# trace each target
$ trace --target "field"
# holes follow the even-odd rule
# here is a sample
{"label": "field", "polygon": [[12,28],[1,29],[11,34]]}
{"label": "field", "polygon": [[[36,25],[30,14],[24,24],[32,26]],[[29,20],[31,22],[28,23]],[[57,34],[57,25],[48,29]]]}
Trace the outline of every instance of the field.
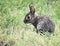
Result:
{"label": "field", "polygon": [[[0,46],[3,46],[1,45],[6,46],[60,46],[60,0],[0,0]],[[29,11],[29,4],[31,4],[32,3],[36,8],[36,12],[40,15],[47,15],[51,17],[54,21],[55,23],[55,32],[51,34],[47,33],[46,32],[44,36],[42,33],[41,36],[39,32],[38,34],[33,30],[35,30],[34,26],[31,24],[24,24],[23,19],[24,21],[24,18]]]}

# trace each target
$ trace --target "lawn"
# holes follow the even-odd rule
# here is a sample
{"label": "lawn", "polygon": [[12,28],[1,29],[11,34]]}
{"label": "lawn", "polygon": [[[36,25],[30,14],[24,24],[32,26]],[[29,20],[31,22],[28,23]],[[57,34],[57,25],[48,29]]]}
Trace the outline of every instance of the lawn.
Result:
{"label": "lawn", "polygon": [[[10,46],[60,46],[60,0],[0,0],[0,43],[4,43],[1,45],[7,46],[5,45]],[[54,20],[55,24],[55,32],[51,34],[47,33],[46,32],[44,36],[43,33],[41,36],[39,32],[38,34],[33,30],[35,30],[34,26],[31,24],[24,24],[23,19],[24,21],[24,18],[29,11],[29,4],[33,4],[35,6],[36,10],[36,12],[40,15],[48,15],[49,16]]]}

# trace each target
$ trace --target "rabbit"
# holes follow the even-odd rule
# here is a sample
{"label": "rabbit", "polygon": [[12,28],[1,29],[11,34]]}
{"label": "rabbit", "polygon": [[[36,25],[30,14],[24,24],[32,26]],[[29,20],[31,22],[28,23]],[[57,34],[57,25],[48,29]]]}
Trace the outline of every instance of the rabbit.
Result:
{"label": "rabbit", "polygon": [[37,33],[40,32],[47,32],[51,33],[55,31],[55,24],[52,19],[48,16],[47,15],[43,15],[39,16],[37,13],[36,15],[35,8],[33,5],[29,5],[29,8],[30,10],[26,15],[24,19],[24,23],[26,24],[31,23],[35,28]]}

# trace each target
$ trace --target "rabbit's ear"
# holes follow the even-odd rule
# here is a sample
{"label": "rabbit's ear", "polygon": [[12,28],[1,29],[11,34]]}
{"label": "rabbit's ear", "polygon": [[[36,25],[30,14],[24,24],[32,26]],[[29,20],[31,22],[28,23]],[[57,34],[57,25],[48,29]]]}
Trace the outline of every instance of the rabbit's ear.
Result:
{"label": "rabbit's ear", "polygon": [[30,11],[33,15],[35,12],[35,7],[31,4],[30,6],[29,4]]}

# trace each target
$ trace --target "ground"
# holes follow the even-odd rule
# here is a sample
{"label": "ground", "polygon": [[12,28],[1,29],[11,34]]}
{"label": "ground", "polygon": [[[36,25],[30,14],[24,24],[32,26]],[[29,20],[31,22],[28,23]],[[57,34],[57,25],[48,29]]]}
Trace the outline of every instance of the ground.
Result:
{"label": "ground", "polygon": [[[4,44],[0,43],[3,45],[8,44],[6,45],[15,46],[60,46],[60,0],[0,0],[0,41],[4,42],[2,43]],[[31,3],[35,6],[36,10],[36,12],[40,15],[47,15],[51,17],[54,21],[56,26],[55,27],[55,32],[51,34],[47,33],[46,32],[44,36],[43,33],[41,36],[40,33],[38,34],[34,31],[35,29],[32,24],[24,24],[23,20],[24,20],[25,15],[29,12],[29,4],[31,4]]]}

